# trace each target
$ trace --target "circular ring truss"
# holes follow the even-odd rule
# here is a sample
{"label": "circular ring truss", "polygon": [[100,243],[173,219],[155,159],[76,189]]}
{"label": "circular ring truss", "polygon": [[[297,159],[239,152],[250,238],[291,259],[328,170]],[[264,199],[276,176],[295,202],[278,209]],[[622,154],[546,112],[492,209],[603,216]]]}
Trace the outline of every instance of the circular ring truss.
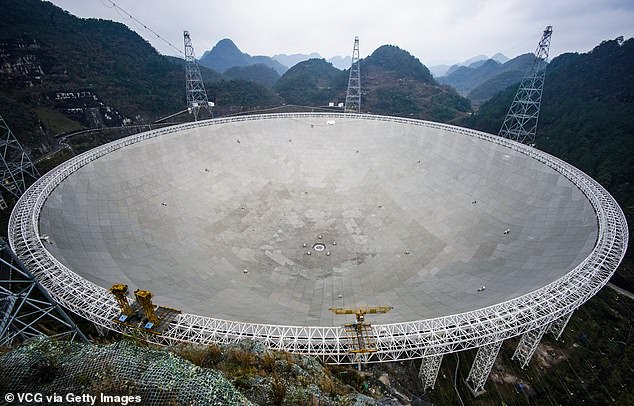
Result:
{"label": "circular ring truss", "polygon": [[[9,225],[9,242],[18,257],[37,279],[62,306],[97,325],[125,333],[126,327],[112,321],[120,313],[117,304],[108,290],[84,279],[62,264],[46,250],[40,238],[38,223],[41,209],[50,193],[67,177],[86,164],[114,151],[139,142],[188,129],[242,121],[316,117],[334,119],[339,118],[393,122],[438,129],[480,139],[517,151],[546,165],[567,178],[583,192],[595,210],[598,224],[598,237],[592,252],[569,273],[549,284],[522,296],[477,310],[425,320],[373,325],[377,351],[366,355],[365,362],[381,362],[419,358],[479,347],[504,340],[544,326],[569,314],[598,292],[608,281],[620,263],[627,249],[628,229],[624,214],[612,196],[594,180],[576,168],[542,151],[501,137],[469,129],[426,121],[374,115],[335,113],[289,113],[256,115],[216,119],[179,125],[138,134],[103,145],[73,158],[43,176],[24,193],[12,212]],[[258,340],[271,349],[314,355],[329,363],[349,363],[358,361],[349,351],[347,334],[343,327],[322,327],[271,325],[225,320],[191,314],[180,314],[161,335],[148,335],[147,340],[164,345],[186,342],[204,344],[233,342],[244,339]]]}

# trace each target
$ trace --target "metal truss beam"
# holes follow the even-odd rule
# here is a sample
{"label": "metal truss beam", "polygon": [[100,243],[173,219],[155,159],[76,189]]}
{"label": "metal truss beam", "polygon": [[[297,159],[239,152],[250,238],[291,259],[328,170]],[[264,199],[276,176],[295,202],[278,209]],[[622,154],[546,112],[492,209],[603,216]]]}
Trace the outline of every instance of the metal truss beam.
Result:
{"label": "metal truss beam", "polygon": [[[0,143],[0,186],[16,198],[20,197],[27,187],[27,178],[33,181],[40,177],[40,175],[35,166],[17,139],[4,119],[0,115],[0,130],[1,134]],[[7,206],[3,198],[0,195],[0,209],[4,210]]]}
{"label": "metal truss beam", "polygon": [[355,37],[352,56],[352,61],[350,71],[344,110],[346,112],[360,113],[361,111],[360,66],[359,43],[359,38]]}
{"label": "metal truss beam", "polygon": [[[63,336],[70,337],[70,341],[78,339],[88,343],[87,338],[63,310],[40,285],[37,281],[15,256],[3,240],[0,245],[1,254],[0,259],[0,346],[10,345],[17,339],[26,339],[37,336],[45,335],[59,337]],[[43,322],[52,320],[60,328],[59,332],[51,333],[51,329],[42,327]]]}
{"label": "metal truss beam", "polygon": [[484,391],[484,387],[501,347],[503,341],[500,341],[484,345],[479,347],[474,361],[472,367],[466,380],[467,385],[476,396]]}
{"label": "metal truss beam", "polygon": [[419,371],[419,378],[421,379],[425,392],[429,389],[434,389],[435,384],[442,360],[443,356],[442,354],[438,355],[434,355],[421,358],[421,363]]}
{"label": "metal truss beam", "polygon": [[538,346],[541,339],[548,328],[548,324],[540,327],[523,334],[517,347],[512,357],[512,360],[517,360],[523,369],[527,366]]}
{"label": "metal truss beam", "polygon": [[552,26],[547,26],[543,33],[542,37],[534,54],[535,58],[533,63],[525,75],[504,120],[503,124],[499,132],[500,136],[531,145],[534,145],[536,132],[538,121],[546,68],[552,31]]}
{"label": "metal truss beam", "polygon": [[[384,121],[436,129],[493,143],[535,159],[568,179],[583,192],[595,210],[598,227],[597,241],[589,255],[567,274],[547,285],[522,296],[477,310],[430,319],[378,325],[373,325],[377,350],[369,356],[368,362],[384,362],[417,358],[477,348],[539,329],[568,314],[596,294],[608,281],[620,263],[626,251],[629,236],[625,216],[612,196],[594,180],[567,163],[537,149],[491,134],[427,121],[372,115],[336,113],[289,113],[230,117],[184,124],[140,133],[99,147],[69,160],[43,176],[22,195],[11,215],[8,232],[10,244],[20,259],[55,300],[66,308],[96,324],[117,331],[126,332],[125,328],[111,320],[119,314],[118,305],[108,290],[79,276],[52,256],[39,237],[39,216],[47,197],[64,179],[80,168],[103,156],[130,145],[184,130],[251,120],[293,120],[310,118]],[[270,349],[314,355],[325,362],[342,364],[355,362],[349,351],[346,333],[342,327],[294,326],[268,325],[226,320],[184,313],[178,316],[162,335],[149,337],[148,341],[165,345],[187,342],[205,344],[234,342],[247,338],[261,342]]]}
{"label": "metal truss beam", "polygon": [[186,68],[186,83],[187,105],[188,110],[194,117],[194,121],[198,120],[201,108],[209,113],[209,118],[213,118],[212,108],[213,103],[209,102],[204,86],[201,74],[196,60],[193,46],[188,31],[184,31],[185,66]]}
{"label": "metal truss beam", "polygon": [[559,340],[573,313],[571,312],[565,315],[560,318],[553,321],[548,328],[548,332],[554,336],[556,340]]}

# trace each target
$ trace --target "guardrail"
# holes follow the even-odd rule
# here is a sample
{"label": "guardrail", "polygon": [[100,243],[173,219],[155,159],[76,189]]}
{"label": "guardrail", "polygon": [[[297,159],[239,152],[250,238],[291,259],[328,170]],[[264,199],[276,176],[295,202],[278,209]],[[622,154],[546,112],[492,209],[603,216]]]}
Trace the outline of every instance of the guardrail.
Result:
{"label": "guardrail", "polygon": [[[590,177],[563,161],[537,149],[503,138],[478,131],[426,121],[384,116],[337,113],[280,113],[223,118],[179,125],[138,134],[103,145],[73,158],[42,177],[23,194],[12,213],[9,225],[9,242],[14,251],[39,281],[62,306],[100,326],[124,332],[122,326],[111,321],[120,311],[108,290],[84,279],[62,264],[47,251],[39,237],[39,214],[48,196],[61,182],[81,167],[109,153],[143,141],[190,129],[244,121],[318,118],[383,121],[432,128],[476,138],[514,150],[542,163],[566,177],[584,193],[596,212],[598,225],[598,238],[592,252],[572,271],[544,287],[514,299],[473,311],[418,321],[373,325],[378,348],[366,361],[377,362],[416,358],[478,347],[519,335],[548,324],[570,313],[599,291],[608,281],[620,263],[627,249],[628,231],[623,212],[609,193]],[[340,327],[286,326],[238,322],[182,313],[162,335],[147,338],[159,344],[173,344],[177,342],[228,343],[247,338],[262,341],[268,348],[315,355],[330,363],[347,363],[356,362],[350,355],[344,330]]]}

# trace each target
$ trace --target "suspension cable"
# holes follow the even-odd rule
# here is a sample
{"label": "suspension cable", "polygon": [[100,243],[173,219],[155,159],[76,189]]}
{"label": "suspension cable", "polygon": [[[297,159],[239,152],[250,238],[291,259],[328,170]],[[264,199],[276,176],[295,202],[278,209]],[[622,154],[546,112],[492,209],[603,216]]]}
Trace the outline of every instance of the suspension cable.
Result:
{"label": "suspension cable", "polygon": [[[170,47],[175,50],[180,54],[184,56],[184,52],[162,36],[148,26],[140,20],[121,7],[112,0],[101,0],[102,4],[106,7],[115,9],[119,14],[123,13],[122,17],[126,17],[128,18],[138,25],[143,27],[146,30],[152,34],[158,39],[162,41]],[[107,5],[107,3],[111,5]]]}

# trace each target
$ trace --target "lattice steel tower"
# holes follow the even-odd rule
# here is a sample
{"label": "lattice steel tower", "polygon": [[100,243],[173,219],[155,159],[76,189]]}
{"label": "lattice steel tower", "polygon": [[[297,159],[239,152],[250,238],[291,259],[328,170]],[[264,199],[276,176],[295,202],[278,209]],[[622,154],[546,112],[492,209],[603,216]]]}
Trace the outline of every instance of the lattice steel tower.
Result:
{"label": "lattice steel tower", "polygon": [[[40,175],[35,166],[18,141],[9,127],[0,115],[0,130],[3,136],[0,140],[1,155],[0,170],[0,180],[2,188],[18,199],[27,188],[27,179],[36,180]],[[8,206],[3,198],[0,194],[0,209],[4,210]]]}
{"label": "lattice steel tower", "polygon": [[544,82],[548,55],[552,32],[552,26],[547,26],[543,33],[542,37],[534,54],[535,58],[533,63],[523,79],[507,114],[498,135],[530,145],[534,145]]}
{"label": "lattice steel tower", "polygon": [[194,51],[188,31],[184,31],[184,44],[185,52],[186,74],[187,107],[190,113],[194,115],[194,120],[198,121],[199,111],[201,108],[208,111],[210,118],[213,118],[212,108],[213,103],[208,101],[208,100],[201,74],[196,60]]}
{"label": "lattice steel tower", "polygon": [[344,112],[354,112],[361,113],[361,101],[360,78],[359,44],[359,39],[357,35],[355,38],[352,57],[352,61],[350,71],[346,98]]}

